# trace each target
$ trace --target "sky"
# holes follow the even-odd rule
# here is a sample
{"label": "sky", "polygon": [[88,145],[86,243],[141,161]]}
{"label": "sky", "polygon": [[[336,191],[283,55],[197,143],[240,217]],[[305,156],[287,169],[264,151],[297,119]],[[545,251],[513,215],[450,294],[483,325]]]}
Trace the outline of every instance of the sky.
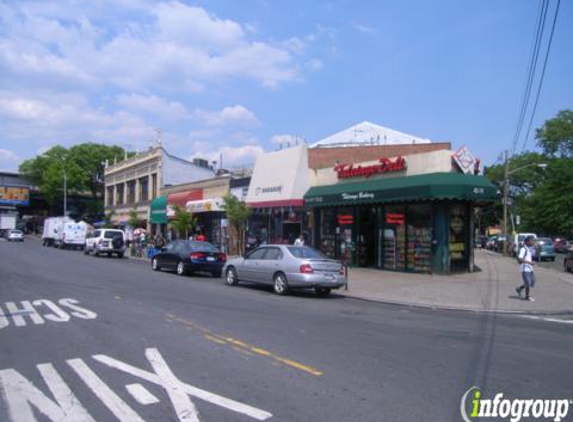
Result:
{"label": "sky", "polygon": [[[450,141],[454,149],[466,145],[485,165],[495,162],[501,152],[512,145],[525,84],[540,0],[347,0],[333,1],[281,0],[153,1],[141,0],[0,0],[0,169],[14,171],[20,163],[58,144],[68,146],[86,141],[117,144],[131,150],[146,150],[160,133],[165,148],[174,155],[189,159],[196,157],[219,160],[228,168],[251,164],[260,152],[276,150],[281,143],[300,141],[311,143],[365,120],[437,142]],[[573,46],[573,1],[562,1],[541,95],[532,127],[538,127],[564,109],[573,108]],[[546,31],[546,42],[556,1],[552,0]],[[536,148],[531,132],[524,149]],[[517,152],[523,150],[521,137]]]}

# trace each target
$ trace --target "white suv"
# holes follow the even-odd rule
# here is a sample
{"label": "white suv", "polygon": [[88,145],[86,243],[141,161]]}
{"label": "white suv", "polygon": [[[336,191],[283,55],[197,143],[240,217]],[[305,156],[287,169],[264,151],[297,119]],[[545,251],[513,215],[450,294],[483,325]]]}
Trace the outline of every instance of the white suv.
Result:
{"label": "white suv", "polygon": [[126,248],[126,239],[123,231],[115,229],[97,229],[91,233],[87,233],[84,253],[87,255],[92,251],[95,257],[106,253],[109,258],[113,254],[117,254],[118,258],[123,258]]}

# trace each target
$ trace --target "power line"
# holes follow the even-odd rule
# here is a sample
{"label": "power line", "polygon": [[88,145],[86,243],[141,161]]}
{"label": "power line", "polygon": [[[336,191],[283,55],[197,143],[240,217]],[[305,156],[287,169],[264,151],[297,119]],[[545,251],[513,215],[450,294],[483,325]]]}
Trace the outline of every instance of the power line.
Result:
{"label": "power line", "polygon": [[537,62],[544,30],[548,7],[549,5],[549,0],[544,0],[541,5],[540,12],[536,27],[536,34],[534,38],[526,82],[522,102],[518,116],[518,120],[512,146],[512,154],[515,152],[520,136],[529,102],[531,91],[536,70]]}
{"label": "power line", "polygon": [[536,111],[543,83],[551,47],[555,28],[560,6],[561,0],[557,0],[557,3],[554,16],[550,35],[545,56],[541,75],[538,87],[534,104],[530,118],[527,131],[523,143],[522,151],[524,151],[528,140],[533,121]]}

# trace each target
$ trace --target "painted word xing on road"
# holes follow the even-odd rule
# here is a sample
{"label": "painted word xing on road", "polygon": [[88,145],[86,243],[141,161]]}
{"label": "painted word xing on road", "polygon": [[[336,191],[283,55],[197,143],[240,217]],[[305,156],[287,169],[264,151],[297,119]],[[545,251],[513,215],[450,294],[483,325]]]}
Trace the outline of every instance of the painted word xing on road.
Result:
{"label": "painted word xing on road", "polygon": [[[53,398],[47,395],[17,371],[13,369],[0,370],[0,389],[12,422],[37,422],[34,410],[53,422],[96,422],[52,364],[45,363],[36,365]],[[152,371],[141,369],[106,355],[97,355],[91,356],[95,361],[147,382],[163,388],[171,403],[178,420],[182,422],[200,422],[199,413],[191,398],[195,397],[234,412],[262,421],[273,416],[268,412],[193,386],[183,382],[173,373],[158,350],[154,348],[149,348],[144,352]],[[84,360],[77,358],[68,360],[67,364],[120,422],[145,422],[143,418],[99,377]],[[140,383],[125,385],[128,393],[141,405],[149,405],[158,403],[159,399]]]}
{"label": "painted word xing on road", "polygon": [[73,317],[81,319],[93,319],[97,318],[97,314],[79,305],[80,301],[70,298],[64,298],[56,302],[46,299],[40,299],[32,301],[22,301],[18,304],[14,302],[6,302],[0,306],[0,329],[8,327],[11,322],[17,327],[22,327],[26,326],[28,320],[34,324],[39,325],[43,324],[47,321],[58,322],[68,322]]}

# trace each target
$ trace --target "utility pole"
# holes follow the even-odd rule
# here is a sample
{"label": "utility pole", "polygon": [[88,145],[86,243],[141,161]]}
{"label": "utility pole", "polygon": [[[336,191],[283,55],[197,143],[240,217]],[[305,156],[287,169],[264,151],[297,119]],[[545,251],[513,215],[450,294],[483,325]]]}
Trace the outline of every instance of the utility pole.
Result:
{"label": "utility pole", "polygon": [[64,190],[64,200],[63,205],[64,213],[64,217],[67,217],[67,176],[65,168],[63,168],[63,172]]}
{"label": "utility pole", "polygon": [[504,185],[503,198],[503,234],[507,240],[504,243],[504,248],[503,252],[505,256],[507,253],[507,248],[509,239],[507,231],[507,208],[509,192],[509,154],[508,150],[504,150],[504,180],[503,187]]}

